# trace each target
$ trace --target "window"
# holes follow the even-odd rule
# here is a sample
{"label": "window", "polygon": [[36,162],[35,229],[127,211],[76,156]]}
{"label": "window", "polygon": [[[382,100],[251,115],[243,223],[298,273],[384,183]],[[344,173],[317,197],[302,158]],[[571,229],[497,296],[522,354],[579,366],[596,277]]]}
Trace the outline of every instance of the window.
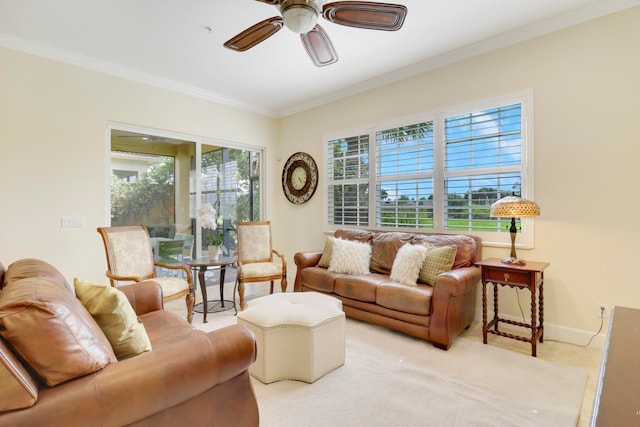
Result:
{"label": "window", "polygon": [[[327,184],[326,199],[328,228],[333,229],[345,226],[381,229],[419,229],[440,232],[466,232],[481,235],[486,242],[503,243],[508,241],[507,220],[489,217],[490,205],[499,199],[513,193],[531,199],[533,181],[530,162],[531,140],[528,131],[532,126],[531,113],[532,94],[528,92],[483,102],[424,114],[391,123],[374,126],[365,130],[349,132],[346,136],[336,135],[327,138]],[[524,246],[532,246],[532,221],[523,219],[521,226],[524,236],[518,239]]]}
{"label": "window", "polygon": [[328,180],[332,183],[329,187],[329,210],[330,214],[328,218],[329,224],[342,225],[368,225],[369,211],[369,138],[367,134],[338,139],[328,142]]}

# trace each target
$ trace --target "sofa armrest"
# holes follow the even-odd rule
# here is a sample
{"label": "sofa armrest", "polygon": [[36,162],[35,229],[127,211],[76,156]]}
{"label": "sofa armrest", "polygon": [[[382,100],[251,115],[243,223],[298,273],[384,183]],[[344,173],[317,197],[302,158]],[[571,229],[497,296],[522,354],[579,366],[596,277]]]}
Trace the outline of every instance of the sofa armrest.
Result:
{"label": "sofa armrest", "polygon": [[447,295],[454,296],[465,294],[475,288],[480,279],[481,272],[478,267],[473,266],[471,267],[464,267],[455,269],[438,275],[434,284],[434,294],[438,292],[443,292]]}
{"label": "sofa armrest", "polygon": [[135,283],[118,287],[126,296],[137,315],[145,314],[146,313],[163,309],[163,299],[161,286],[156,282],[151,280]]}
{"label": "sofa armrest", "polygon": [[218,384],[223,383],[247,370],[256,357],[255,336],[247,328],[239,325],[234,325],[207,333],[195,330],[186,337],[160,349],[108,366],[95,377],[95,394],[91,397],[99,402],[103,416],[103,425],[126,425],[177,405],[199,395]]}
{"label": "sofa armrest", "polygon": [[294,261],[296,265],[298,270],[308,267],[316,266],[320,259],[322,255],[322,251],[309,251],[305,252],[300,252],[296,253],[294,257]]}
{"label": "sofa armrest", "polygon": [[469,326],[475,316],[476,287],[481,278],[481,273],[478,267],[473,266],[455,269],[438,275],[434,284],[431,306],[432,310],[430,324],[430,339],[434,345],[440,348],[448,349],[456,336]]}
{"label": "sofa armrest", "polygon": [[162,412],[200,395],[214,386],[225,382],[247,371],[256,356],[255,336],[245,327],[238,324],[207,333],[195,330],[182,338],[161,348],[112,364],[93,374],[41,391],[37,404],[27,410],[4,413],[0,420],[0,425],[57,425],[69,427],[81,427],[128,425]]}
{"label": "sofa armrest", "polygon": [[302,270],[308,267],[312,267],[317,265],[322,255],[323,251],[309,251],[307,252],[299,252],[294,255],[294,261],[297,267],[296,277],[294,284],[294,292],[298,292],[301,291],[301,286],[300,282],[301,274]]}

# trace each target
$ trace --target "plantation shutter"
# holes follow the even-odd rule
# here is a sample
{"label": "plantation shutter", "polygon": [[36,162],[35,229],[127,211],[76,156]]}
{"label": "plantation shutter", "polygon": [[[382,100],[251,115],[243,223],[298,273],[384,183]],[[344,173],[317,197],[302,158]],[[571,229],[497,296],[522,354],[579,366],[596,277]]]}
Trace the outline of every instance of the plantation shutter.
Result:
{"label": "plantation shutter", "polygon": [[520,192],[522,148],[522,120],[521,103],[454,116],[445,119],[445,228],[449,230],[503,231],[499,219],[489,217],[489,208],[492,203],[507,195]]}
{"label": "plantation shutter", "polygon": [[328,148],[327,174],[328,178],[328,224],[345,225],[368,226],[369,222],[369,136],[365,134],[356,136],[329,141]]}
{"label": "plantation shutter", "polygon": [[376,133],[376,225],[386,227],[405,227],[427,229],[433,229],[433,180],[434,158],[433,122],[429,121],[375,132]]}

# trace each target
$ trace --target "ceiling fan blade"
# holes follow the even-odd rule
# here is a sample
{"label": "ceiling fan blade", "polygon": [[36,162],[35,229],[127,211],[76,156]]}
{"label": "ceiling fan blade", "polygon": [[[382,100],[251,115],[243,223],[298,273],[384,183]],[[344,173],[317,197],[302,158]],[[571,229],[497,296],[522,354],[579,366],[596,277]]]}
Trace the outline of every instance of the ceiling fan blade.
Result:
{"label": "ceiling fan blade", "polygon": [[224,47],[237,51],[243,52],[264,41],[279,31],[283,27],[284,23],[282,17],[276,16],[267,19],[256,24],[240,33],[226,42],[224,43]]}
{"label": "ceiling fan blade", "polygon": [[339,1],[337,2],[328,3],[323,6],[323,17],[328,20],[337,24],[359,28],[379,30],[394,31],[399,30],[402,26],[407,13],[407,7],[403,5],[360,1]]}
{"label": "ceiling fan blade", "polygon": [[337,54],[328,36],[320,25],[316,25],[311,31],[300,35],[303,44],[308,54],[316,66],[320,67],[332,64],[337,62],[338,58]]}

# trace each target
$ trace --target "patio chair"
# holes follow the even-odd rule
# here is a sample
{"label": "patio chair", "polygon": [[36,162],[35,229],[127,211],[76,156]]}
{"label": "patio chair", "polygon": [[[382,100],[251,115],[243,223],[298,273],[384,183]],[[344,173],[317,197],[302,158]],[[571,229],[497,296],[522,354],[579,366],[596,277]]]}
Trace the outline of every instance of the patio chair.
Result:
{"label": "patio chair", "polygon": [[[148,229],[143,225],[137,226],[101,227],[97,229],[102,237],[106,253],[108,269],[105,274],[109,279],[112,286],[117,287],[147,280],[153,280],[161,285],[164,302],[185,296],[187,308],[187,319],[190,324],[192,320],[194,302],[192,273],[186,265],[167,264],[155,261]],[[157,277],[155,266],[184,272],[186,279],[179,277]]]}
{"label": "patio chair", "polygon": [[194,251],[194,242],[195,240],[193,235],[189,234],[176,232],[174,236],[174,239],[184,240],[183,253],[183,258],[188,260],[194,258],[193,249]]}
{"label": "patio chair", "polygon": [[[157,251],[154,252],[155,263],[174,265],[180,265],[184,264],[184,240],[175,239],[173,240],[167,240],[159,241],[157,245]],[[182,270],[175,270],[173,269],[169,270],[163,267],[156,266],[156,273],[158,277],[169,276],[177,276],[184,277]]]}

